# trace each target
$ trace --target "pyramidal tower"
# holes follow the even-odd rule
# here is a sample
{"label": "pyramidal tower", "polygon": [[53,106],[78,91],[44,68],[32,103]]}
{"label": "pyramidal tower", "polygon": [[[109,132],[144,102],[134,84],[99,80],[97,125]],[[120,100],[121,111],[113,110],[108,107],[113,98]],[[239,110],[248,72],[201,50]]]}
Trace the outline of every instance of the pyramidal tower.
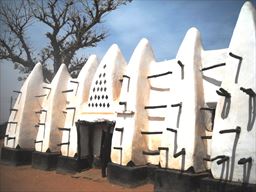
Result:
{"label": "pyramidal tower", "polygon": [[[39,62],[34,68],[27,78],[20,90],[21,91],[13,91],[18,95],[15,103],[12,109],[7,126],[5,138],[4,143],[4,147],[2,150],[2,160],[10,161],[11,163],[19,165],[22,164],[27,164],[31,163],[31,154],[35,147],[34,142],[37,132],[37,127],[38,117],[36,113],[38,111],[41,109],[42,101],[37,99],[36,95],[39,95],[42,91],[42,87],[39,86],[43,84],[42,66]],[[17,153],[21,154],[20,157],[15,157]],[[10,158],[10,154],[13,154],[14,158]]]}
{"label": "pyramidal tower", "polygon": [[16,165],[32,163],[32,167],[47,170],[58,169],[56,171],[77,172],[94,167],[101,168],[102,177],[107,176],[109,182],[133,187],[150,181],[154,184],[154,191],[256,191],[256,48],[256,11],[251,2],[245,2],[240,13],[228,48],[212,50],[205,50],[201,43],[200,31],[193,27],[187,31],[175,58],[163,61],[157,61],[148,39],[144,38],[138,43],[127,65],[121,51],[117,45],[113,44],[99,62],[95,54],[89,57],[87,62],[80,72],[78,78],[71,78],[65,64],[61,65],[52,82],[48,84],[43,81],[42,68],[41,63],[37,64],[23,85],[20,91],[14,91],[19,95],[11,111],[7,127],[1,159]]}
{"label": "pyramidal tower", "polygon": [[216,160],[212,162],[211,169],[214,178],[227,180],[228,181],[243,182],[256,184],[256,166],[255,162],[256,156],[256,148],[255,144],[256,140],[256,126],[255,119],[256,115],[255,111],[256,107],[256,59],[255,55],[256,51],[256,16],[255,9],[250,2],[246,2],[242,8],[233,33],[227,53],[226,65],[224,74],[229,74],[224,76],[221,86],[216,92],[219,98],[216,110],[213,133],[212,148],[211,158]]}

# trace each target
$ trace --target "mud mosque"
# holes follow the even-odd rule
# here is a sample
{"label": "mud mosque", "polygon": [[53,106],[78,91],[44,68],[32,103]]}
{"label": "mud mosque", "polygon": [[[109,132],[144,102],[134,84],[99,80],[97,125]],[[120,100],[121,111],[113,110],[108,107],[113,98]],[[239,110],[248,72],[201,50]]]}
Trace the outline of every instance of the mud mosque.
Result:
{"label": "mud mosque", "polygon": [[102,176],[108,178],[109,182],[125,185],[131,187],[150,182],[154,183],[154,191],[241,191],[241,187],[246,191],[254,191],[256,187],[256,32],[256,10],[250,2],[245,2],[240,13],[230,41],[229,47],[216,50],[204,50],[201,43],[200,32],[195,28],[189,29],[182,42],[175,58],[163,61],[156,61],[148,39],[142,39],[134,50],[129,62],[126,62],[120,50],[116,44],[111,46],[100,62],[95,55],[90,56],[76,79],[72,78],[68,72],[66,65],[62,64],[51,83],[44,83],[42,71],[42,65],[38,63],[28,77],[19,91],[14,91],[17,96],[8,121],[1,160],[16,165],[32,164],[32,167],[47,170],[54,170],[75,173],[91,167],[97,167],[102,169]]}

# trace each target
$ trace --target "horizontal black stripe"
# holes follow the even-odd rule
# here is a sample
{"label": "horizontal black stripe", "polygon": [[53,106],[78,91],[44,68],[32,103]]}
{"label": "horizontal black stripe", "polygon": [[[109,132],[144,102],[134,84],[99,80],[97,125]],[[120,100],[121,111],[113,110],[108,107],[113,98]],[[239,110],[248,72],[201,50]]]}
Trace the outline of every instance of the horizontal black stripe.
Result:
{"label": "horizontal black stripe", "polygon": [[68,89],[70,90],[65,90],[61,92],[63,93],[67,93],[75,91],[72,89]]}
{"label": "horizontal black stripe", "polygon": [[63,143],[57,144],[57,146],[68,145],[70,144],[70,142],[67,142]]}
{"label": "horizontal black stripe", "polygon": [[153,151],[144,151],[142,152],[144,156],[145,155],[158,155],[161,153],[157,150]]}
{"label": "horizontal black stripe", "polygon": [[7,137],[7,140],[11,140],[16,138],[15,137]]}
{"label": "horizontal black stripe", "polygon": [[141,131],[141,134],[149,134],[147,135],[154,134],[162,134],[162,131],[151,132],[145,131]]}
{"label": "horizontal black stripe", "polygon": [[77,108],[75,107],[67,107],[66,110],[75,110]]}
{"label": "horizontal black stripe", "polygon": [[176,133],[177,133],[177,130],[172,128],[167,128],[166,130]]}
{"label": "horizontal black stripe", "polygon": [[167,147],[158,147],[158,150],[169,150],[169,148]]}
{"label": "horizontal black stripe", "polygon": [[156,106],[145,106],[144,109],[153,109],[162,108],[166,108],[168,106],[166,105],[160,105]]}
{"label": "horizontal black stripe", "polygon": [[241,128],[239,127],[235,128],[237,129],[232,129],[220,130],[219,132],[220,134],[231,133],[240,133],[241,132]]}
{"label": "horizontal black stripe", "polygon": [[246,158],[241,158],[238,162],[239,166],[240,165],[248,163],[251,163],[252,162],[252,158],[250,157]]}
{"label": "horizontal black stripe", "polygon": [[201,139],[212,139],[212,136],[201,136]]}
{"label": "horizontal black stripe", "polygon": [[147,77],[148,79],[153,78],[155,78],[167,75],[172,74],[172,72],[170,71],[167,72],[159,74],[151,75]]}
{"label": "horizontal black stripe", "polygon": [[225,157],[217,161],[217,163],[218,165],[224,163],[224,162],[229,160],[229,158],[230,157],[226,156]]}
{"label": "horizontal black stripe", "polygon": [[68,128],[57,128],[61,131],[70,131],[72,129]]}
{"label": "horizontal black stripe", "polygon": [[18,122],[8,122],[8,124],[18,124]]}
{"label": "horizontal black stripe", "polygon": [[131,78],[127,75],[123,75],[123,78],[127,78],[129,79]]}
{"label": "horizontal black stripe", "polygon": [[119,132],[123,131],[124,128],[115,128],[116,131],[121,131]]}
{"label": "horizontal black stripe", "polygon": [[199,109],[202,110],[214,111],[216,109],[211,108],[203,107]]}
{"label": "horizontal black stripe", "polygon": [[172,104],[171,107],[181,107],[182,105],[182,103],[178,103],[176,104]]}
{"label": "horizontal black stripe", "polygon": [[246,88],[248,89],[241,87],[240,86],[240,90],[249,95],[250,96],[254,97],[255,95],[256,97],[256,93],[250,88]]}
{"label": "horizontal black stripe", "polygon": [[72,83],[80,84],[79,83],[78,81],[70,80],[71,84]]}
{"label": "horizontal black stripe", "polygon": [[232,53],[231,51],[229,54],[230,56],[240,60],[242,60],[242,57]]}
{"label": "horizontal black stripe", "polygon": [[43,143],[43,140],[39,140],[41,141],[34,141],[34,143]]}
{"label": "horizontal black stripe", "polygon": [[219,155],[213,158],[207,157],[208,158],[203,158],[204,161],[214,161],[218,159],[221,159],[225,157],[225,155]]}
{"label": "horizontal black stripe", "polygon": [[209,67],[202,68],[201,71],[204,71],[209,70],[214,68],[221,67],[226,65],[226,63],[221,63],[219,64],[213,65]]}
{"label": "horizontal black stripe", "polygon": [[120,150],[122,150],[122,147],[113,147],[113,149]]}

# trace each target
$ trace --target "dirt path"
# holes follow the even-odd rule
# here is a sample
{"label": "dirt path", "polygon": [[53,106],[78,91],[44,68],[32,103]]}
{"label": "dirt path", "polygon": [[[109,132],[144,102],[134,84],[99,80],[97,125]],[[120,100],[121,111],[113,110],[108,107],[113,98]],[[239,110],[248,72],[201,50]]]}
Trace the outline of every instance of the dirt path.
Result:
{"label": "dirt path", "polygon": [[54,171],[44,171],[36,169],[31,168],[31,166],[22,166],[16,167],[0,164],[0,191],[3,192],[26,191],[27,192],[31,191],[32,192],[54,191],[56,192],[69,191],[76,192],[74,191],[93,192],[111,192],[109,191],[118,192],[153,192],[153,185],[149,184],[135,188],[131,189],[120,186],[114,185],[108,182],[106,178],[102,178],[98,176],[100,174],[99,170],[94,169],[90,170],[90,174],[86,173],[80,173],[72,176],[70,175],[66,175],[58,174]]}

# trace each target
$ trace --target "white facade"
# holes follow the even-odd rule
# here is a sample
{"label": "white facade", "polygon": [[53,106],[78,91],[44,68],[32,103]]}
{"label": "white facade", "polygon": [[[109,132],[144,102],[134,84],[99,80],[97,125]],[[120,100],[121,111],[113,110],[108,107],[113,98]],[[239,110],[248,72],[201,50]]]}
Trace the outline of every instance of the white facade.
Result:
{"label": "white facade", "polygon": [[75,124],[80,117],[82,112],[83,112],[82,108],[83,104],[87,103],[89,96],[89,92],[92,82],[93,77],[97,69],[98,65],[97,56],[93,55],[88,58],[88,60],[84,66],[81,70],[77,79],[70,78],[67,85],[66,90],[61,91],[67,95],[67,103],[65,113],[66,114],[65,123],[64,127],[59,128],[59,131],[62,132],[61,151],[62,155],[65,156],[74,157],[77,152],[77,133],[76,124]]}
{"label": "white facade", "polygon": [[[176,58],[159,62],[155,60],[153,51],[147,39],[142,39],[134,50],[128,65],[117,45],[112,45],[98,65],[97,56],[91,56],[81,71],[77,79],[71,79],[64,63],[50,84],[43,83],[41,64],[37,64],[22,87],[17,100],[11,113],[6,133],[5,146],[14,148],[18,145],[23,148],[33,148],[34,142],[36,151],[47,152],[45,151],[60,152],[65,156],[74,157],[78,150],[77,131],[75,124],[78,120],[89,122],[101,122],[108,121],[115,122],[112,140],[111,155],[111,162],[125,166],[132,162],[134,165],[159,164],[161,167],[185,171],[192,167],[195,172],[200,172],[210,169],[214,178],[238,182],[244,182],[256,184],[256,95],[256,22],[255,9],[250,2],[246,2],[242,7],[229,47],[217,50],[204,50],[201,44],[200,33],[196,28],[189,29],[179,49]],[[101,138],[101,131],[96,131],[95,136],[96,140]],[[84,150],[82,155],[87,155],[88,151]],[[38,123],[38,130],[33,127]]]}
{"label": "white facade", "polygon": [[[219,96],[214,124],[212,144],[211,147],[212,152],[211,157],[214,158],[221,155],[225,156],[224,158],[220,158],[213,162],[211,168],[212,173],[215,178],[240,182],[247,182],[256,184],[256,125],[255,121],[256,111],[256,106],[255,102],[256,98],[256,17],[255,9],[250,2],[246,2],[242,8],[232,36],[232,38],[227,53],[226,64],[223,79],[221,86],[225,91],[221,90],[218,90],[225,95],[223,96]],[[225,133],[225,130],[230,130],[230,133]],[[248,162],[242,164],[244,160],[248,160]],[[220,163],[221,160],[225,160],[224,162]]]}
{"label": "white facade", "polygon": [[35,143],[35,150],[41,152],[45,152],[50,150],[50,152],[59,152],[61,147],[57,144],[61,143],[62,135],[58,128],[64,127],[65,121],[65,114],[66,104],[67,98],[65,94],[61,92],[67,87],[67,83],[70,76],[68,72],[65,64],[62,64],[59,69],[55,76],[50,84],[43,83],[42,88],[45,90],[41,94],[45,95],[40,112],[40,119],[38,123],[39,127]]}
{"label": "white facade", "polygon": [[36,126],[38,122],[38,115],[35,113],[41,109],[42,102],[39,98],[35,97],[43,91],[41,86],[43,82],[42,66],[39,62],[34,68],[24,83],[20,91],[16,91],[17,95],[18,93],[17,99],[12,109],[7,126],[5,139],[4,146],[12,148],[16,148],[18,145],[23,148],[32,149],[34,148],[34,141],[38,130]]}

